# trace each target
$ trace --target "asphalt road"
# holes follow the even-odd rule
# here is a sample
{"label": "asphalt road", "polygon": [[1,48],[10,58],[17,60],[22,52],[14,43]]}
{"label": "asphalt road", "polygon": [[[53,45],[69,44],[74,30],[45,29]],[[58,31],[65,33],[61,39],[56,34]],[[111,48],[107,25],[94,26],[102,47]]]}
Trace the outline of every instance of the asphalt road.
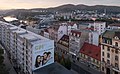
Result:
{"label": "asphalt road", "polygon": [[[90,73],[79,66],[75,64],[72,62],[71,64],[71,68],[80,74],[92,74]],[[89,69],[89,68],[88,67],[88,69]]]}

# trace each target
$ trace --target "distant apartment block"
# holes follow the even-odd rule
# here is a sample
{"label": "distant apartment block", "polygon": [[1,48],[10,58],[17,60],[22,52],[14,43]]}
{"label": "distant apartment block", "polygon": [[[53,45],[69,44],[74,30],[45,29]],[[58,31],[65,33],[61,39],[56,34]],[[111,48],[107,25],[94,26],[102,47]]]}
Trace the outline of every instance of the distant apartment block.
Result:
{"label": "distant apartment block", "polygon": [[77,30],[78,28],[77,24],[71,22],[68,22],[64,23],[58,23],[55,25],[51,26],[48,28],[44,29],[44,30],[43,34],[44,32],[43,36],[50,39],[55,40],[55,44],[56,43],[61,39],[64,34],[66,35],[70,35],[72,29],[73,30]]}
{"label": "distant apartment block", "polygon": [[107,28],[108,29],[115,30],[116,29],[120,29],[120,24],[119,23],[115,23],[113,24],[109,24]]}
{"label": "distant apartment block", "polygon": [[96,31],[97,31],[99,35],[105,32],[106,28],[106,23],[104,22],[96,22],[92,23],[89,23],[89,28],[93,28],[95,32]]}

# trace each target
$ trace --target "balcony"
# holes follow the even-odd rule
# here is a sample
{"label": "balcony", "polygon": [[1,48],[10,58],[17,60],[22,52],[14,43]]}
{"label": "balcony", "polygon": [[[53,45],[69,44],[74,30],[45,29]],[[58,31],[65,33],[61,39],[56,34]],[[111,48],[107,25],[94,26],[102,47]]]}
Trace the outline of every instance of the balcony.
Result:
{"label": "balcony", "polygon": [[100,44],[112,47],[112,45],[106,43],[102,43]]}
{"label": "balcony", "polygon": [[120,47],[113,45],[111,46],[116,49],[120,49]]}
{"label": "balcony", "polygon": [[117,46],[104,43],[100,43],[103,45],[105,45],[116,49],[120,49],[120,47],[117,47]]}
{"label": "balcony", "polygon": [[112,69],[115,71],[120,72],[119,67],[113,67]]}
{"label": "balcony", "polygon": [[78,45],[79,43],[80,42],[70,41],[70,44]]}

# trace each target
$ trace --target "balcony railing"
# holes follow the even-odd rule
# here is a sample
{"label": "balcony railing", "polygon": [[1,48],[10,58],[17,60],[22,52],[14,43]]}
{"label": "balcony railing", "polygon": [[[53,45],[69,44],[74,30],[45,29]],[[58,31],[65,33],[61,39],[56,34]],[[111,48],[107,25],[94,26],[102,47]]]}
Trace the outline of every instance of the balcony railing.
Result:
{"label": "balcony railing", "polygon": [[119,67],[113,67],[112,69],[118,72],[120,72]]}
{"label": "balcony railing", "polygon": [[107,46],[109,46],[116,49],[120,49],[120,47],[117,47],[117,46],[104,43],[100,43]]}

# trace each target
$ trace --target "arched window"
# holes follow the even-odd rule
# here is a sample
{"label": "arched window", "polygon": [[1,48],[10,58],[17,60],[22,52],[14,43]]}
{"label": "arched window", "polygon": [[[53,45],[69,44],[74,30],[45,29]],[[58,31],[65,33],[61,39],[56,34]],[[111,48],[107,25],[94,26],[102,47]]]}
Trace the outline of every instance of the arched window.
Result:
{"label": "arched window", "polygon": [[119,47],[118,46],[118,42],[115,42],[115,46]]}
{"label": "arched window", "polygon": [[115,67],[118,67],[118,63],[115,63]]}

